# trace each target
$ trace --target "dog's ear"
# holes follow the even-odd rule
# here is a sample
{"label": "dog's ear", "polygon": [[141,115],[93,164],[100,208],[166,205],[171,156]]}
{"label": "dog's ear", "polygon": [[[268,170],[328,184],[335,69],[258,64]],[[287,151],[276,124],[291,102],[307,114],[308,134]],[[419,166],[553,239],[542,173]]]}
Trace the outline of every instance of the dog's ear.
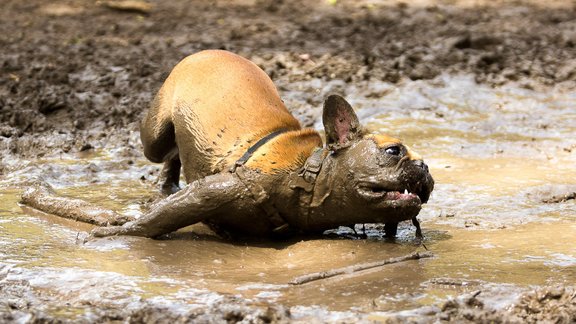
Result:
{"label": "dog's ear", "polygon": [[325,130],[327,145],[336,148],[348,146],[351,141],[360,137],[361,137],[361,128],[357,117],[353,109],[345,99],[337,95],[331,95],[324,101],[323,114],[323,121]]}

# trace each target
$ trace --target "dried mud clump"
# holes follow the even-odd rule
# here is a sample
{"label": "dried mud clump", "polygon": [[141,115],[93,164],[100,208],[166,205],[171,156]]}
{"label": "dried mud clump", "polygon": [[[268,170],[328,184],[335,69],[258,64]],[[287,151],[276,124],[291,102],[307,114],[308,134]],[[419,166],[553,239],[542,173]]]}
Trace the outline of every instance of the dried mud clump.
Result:
{"label": "dried mud clump", "polygon": [[540,323],[544,322],[553,323],[576,323],[576,292],[573,288],[553,287],[548,287],[527,293],[523,296],[518,304],[514,306],[513,313],[523,321],[528,322]]}
{"label": "dried mud clump", "polygon": [[524,293],[518,300],[510,306],[503,309],[496,309],[486,305],[482,300],[480,290],[458,299],[451,299],[445,302],[442,306],[440,312],[434,315],[437,320],[451,322],[497,323],[574,323],[576,320],[576,292],[573,288],[553,287],[546,287]]}
{"label": "dried mud clump", "polygon": [[288,323],[292,317],[289,310],[279,305],[257,306],[249,305],[246,300],[239,299],[231,296],[223,297],[210,305],[199,305],[193,308],[188,307],[166,306],[146,300],[134,301],[127,304],[111,300],[74,300],[74,298],[63,298],[49,291],[39,291],[34,289],[25,281],[13,282],[9,285],[0,285],[0,323],[107,323],[111,322],[130,323],[156,323],[160,324],[187,323],[234,323],[242,321],[248,323]]}

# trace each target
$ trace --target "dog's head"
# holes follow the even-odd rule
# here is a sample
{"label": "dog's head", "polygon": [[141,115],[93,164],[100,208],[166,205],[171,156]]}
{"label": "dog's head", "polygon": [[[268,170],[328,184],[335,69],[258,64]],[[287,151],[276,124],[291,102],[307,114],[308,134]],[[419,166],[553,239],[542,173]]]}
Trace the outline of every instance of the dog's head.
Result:
{"label": "dog's head", "polygon": [[[360,126],[357,116],[348,102],[340,96],[330,95],[325,102],[323,116],[326,138],[326,145],[330,152],[323,162],[322,170],[318,176],[314,197],[312,204],[322,208],[324,221],[323,227],[356,223],[377,223],[396,222],[411,219],[419,213],[422,204],[427,202],[435,184],[427,166],[419,155],[395,138],[386,135],[365,133]],[[312,223],[323,223],[323,220],[315,219]]]}

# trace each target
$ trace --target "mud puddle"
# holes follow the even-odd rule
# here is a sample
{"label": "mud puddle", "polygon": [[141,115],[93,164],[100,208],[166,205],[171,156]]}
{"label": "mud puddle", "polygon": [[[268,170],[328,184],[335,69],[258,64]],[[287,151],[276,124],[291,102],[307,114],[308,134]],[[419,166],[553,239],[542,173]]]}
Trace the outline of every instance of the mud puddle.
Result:
{"label": "mud puddle", "polygon": [[[383,83],[367,83],[345,88],[337,82],[320,83],[314,80],[294,84],[282,91],[287,103],[299,108],[329,92],[343,92],[358,111],[360,118],[371,129],[397,135],[426,158],[437,184],[432,197],[419,216],[426,238],[424,244],[436,257],[385,266],[377,269],[294,286],[288,282],[300,275],[401,256],[425,249],[414,241],[414,229],[405,223],[396,242],[384,241],[379,226],[368,226],[368,240],[345,239],[346,228],[338,230],[342,237],[261,243],[225,242],[201,226],[188,227],[166,240],[119,237],[82,242],[90,226],[35,213],[16,205],[26,181],[41,176],[62,193],[81,198],[137,216],[155,196],[153,183],[159,168],[140,158],[119,158],[114,150],[92,152],[81,156],[65,155],[22,163],[22,167],[7,175],[0,181],[0,284],[6,286],[25,281],[32,290],[67,303],[67,308],[45,307],[45,312],[66,318],[91,318],[83,306],[93,304],[130,309],[139,307],[144,301],[185,312],[209,306],[228,298],[254,305],[281,304],[290,309],[292,319],[313,317],[336,321],[346,319],[382,320],[392,316],[425,318],[441,312],[439,307],[446,299],[481,291],[485,305],[502,311],[517,301],[524,290],[539,286],[572,286],[576,280],[576,249],[572,241],[576,234],[576,204],[573,198],[553,203],[544,202],[553,195],[575,192],[576,113],[573,108],[574,94],[551,90],[545,93],[526,90],[511,86],[495,88],[478,85],[471,78],[463,76],[443,76],[431,81],[410,82],[394,86]],[[307,117],[315,117],[319,111],[313,111]]]}

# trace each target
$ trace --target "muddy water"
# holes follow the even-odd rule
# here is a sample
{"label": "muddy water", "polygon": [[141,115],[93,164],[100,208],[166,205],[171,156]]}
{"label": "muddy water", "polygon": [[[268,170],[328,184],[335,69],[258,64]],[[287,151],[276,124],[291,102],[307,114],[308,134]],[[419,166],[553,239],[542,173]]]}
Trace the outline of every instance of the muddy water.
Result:
{"label": "muddy water", "polygon": [[[167,240],[119,237],[82,242],[90,226],[41,214],[16,205],[23,183],[40,175],[62,193],[81,198],[133,215],[141,214],[147,202],[154,198],[152,182],[159,169],[140,158],[118,158],[114,150],[79,156],[59,156],[40,161],[24,162],[21,169],[5,176],[0,183],[0,282],[8,283],[26,279],[35,290],[47,291],[72,304],[69,310],[47,310],[73,317],[78,315],[72,307],[97,299],[104,304],[130,306],[144,298],[159,304],[191,309],[216,302],[226,295],[240,296],[256,304],[273,302],[291,306],[293,315],[321,312],[326,316],[342,316],[348,312],[361,313],[372,319],[379,319],[389,313],[438,304],[447,297],[477,290],[494,293],[491,303],[502,309],[516,298],[519,289],[536,285],[563,285],[576,283],[576,203],[572,200],[556,203],[541,202],[554,190],[575,192],[576,109],[572,106],[576,95],[558,90],[539,92],[509,87],[494,89],[478,85],[467,77],[442,77],[430,82],[412,82],[397,86],[372,83],[344,89],[368,129],[397,135],[425,157],[437,182],[432,198],[419,217],[424,230],[426,247],[435,254],[434,258],[395,264],[357,274],[322,280],[298,286],[288,285],[292,279],[301,275],[404,255],[425,249],[413,240],[414,231],[410,224],[402,225],[397,242],[384,241],[379,227],[367,227],[368,240],[343,239],[347,229],[337,231],[343,236],[270,243],[232,243],[221,240],[200,225],[182,230]],[[291,85],[283,92],[288,102],[304,105],[302,92],[318,96],[342,88],[341,84],[309,81]]]}

